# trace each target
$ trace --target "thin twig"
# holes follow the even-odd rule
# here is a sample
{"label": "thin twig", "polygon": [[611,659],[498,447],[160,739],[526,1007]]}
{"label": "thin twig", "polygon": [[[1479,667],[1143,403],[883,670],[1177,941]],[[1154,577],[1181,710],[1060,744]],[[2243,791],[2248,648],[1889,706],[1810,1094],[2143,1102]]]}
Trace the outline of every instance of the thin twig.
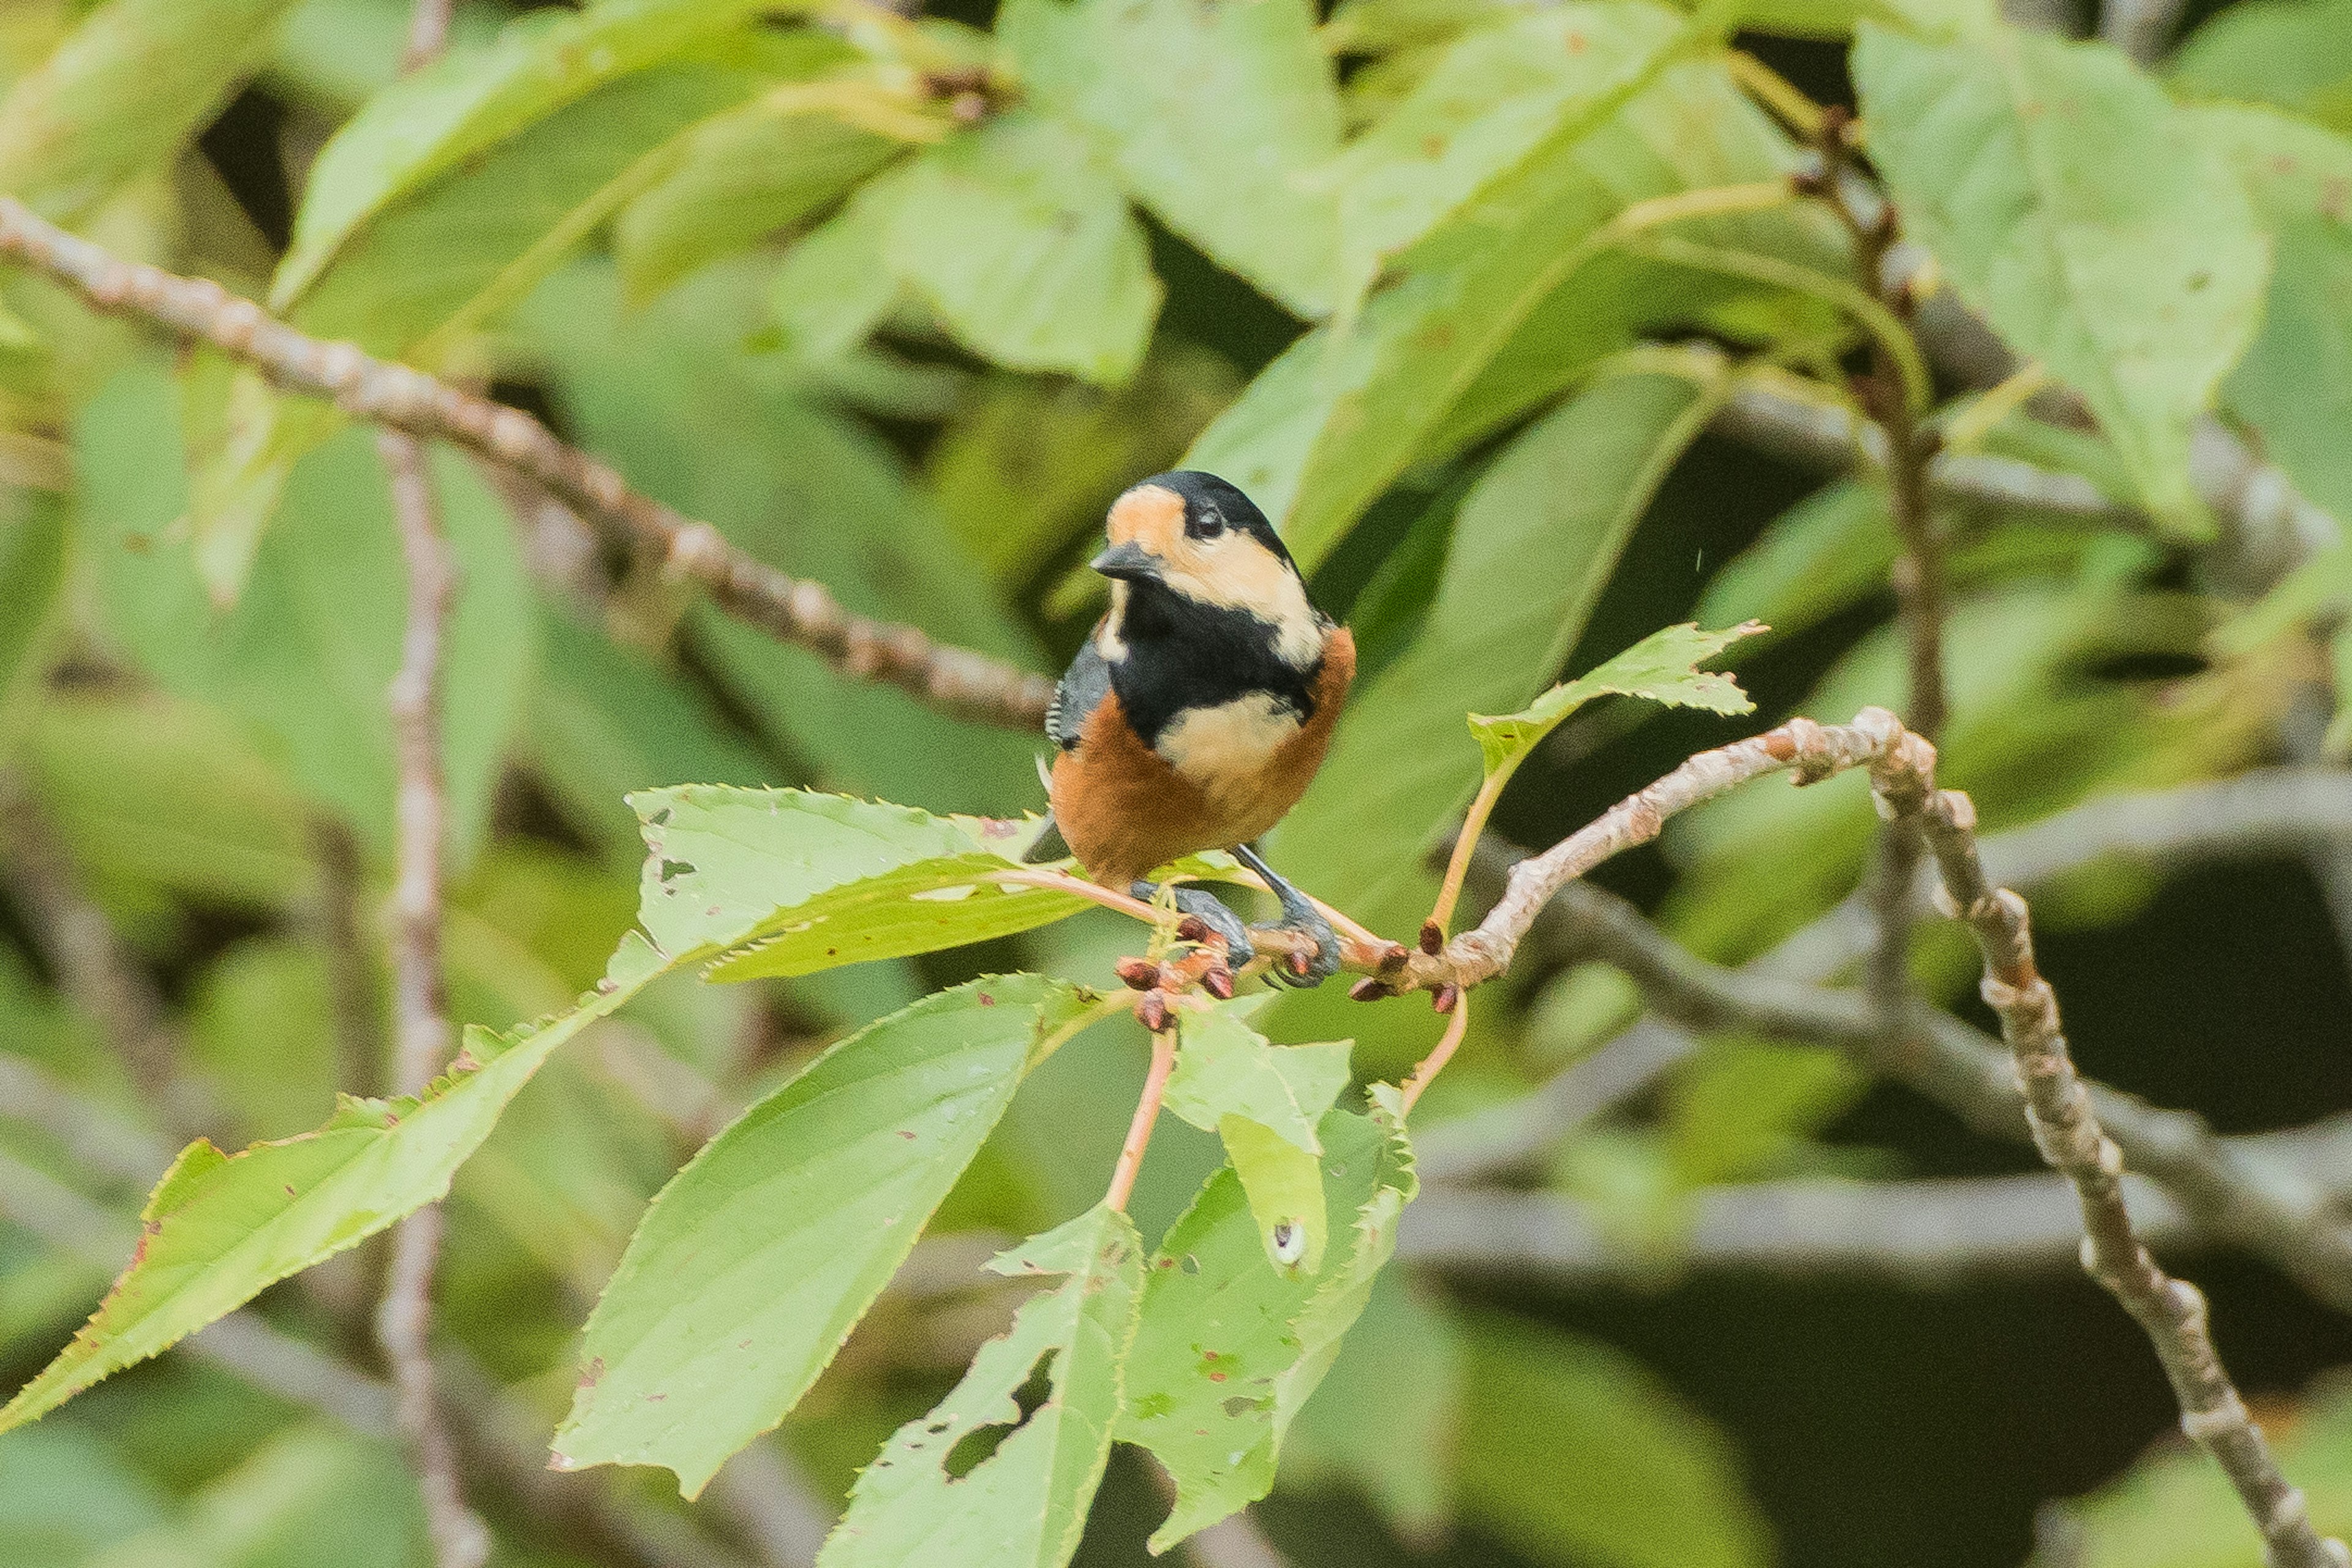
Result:
{"label": "thin twig", "polygon": [[1174,1065],[1177,1036],[1172,1023],[1153,1031],[1150,1067],[1104,1200],[1107,1207],[1124,1210],[1139,1173],[1160,1112],[1166,1084]]}
{"label": "thin twig", "polygon": [[[391,906],[396,1093],[423,1094],[446,1055],[449,1028],[444,1009],[441,958],[442,867],[446,806],[440,757],[441,647],[455,591],[454,565],[440,527],[424,451],[413,435],[388,429],[378,434],[408,573],[408,605],[402,665],[390,688],[398,765],[396,874]],[[405,1218],[396,1229],[375,1328],[396,1385],[399,1423],[416,1469],[437,1568],[480,1568],[491,1549],[488,1529],[463,1500],[453,1443],[441,1417],[429,1348],[432,1283],[442,1228],[441,1209],[430,1205]]]}
{"label": "thin twig", "polygon": [[1998,1016],[2022,1088],[2033,1139],[2047,1163],[2069,1178],[2076,1191],[2084,1231],[2083,1267],[2138,1320],[2173,1385],[2185,1433],[2213,1454],[2262,1534],[2269,1561],[2282,1568],[2347,1568],[2352,1558],[2341,1542],[2323,1540],[2310,1523],[2304,1497],[2283,1478],[2210,1340],[2206,1300],[2194,1286],[2164,1274],[2135,1232],[2121,1185],[2125,1153],[2106,1131],[2071,1061],[2054,992],[2035,965],[2027,905],[2016,893],[1989,883],[1975,844],[1975,806],[1965,794],[1935,787],[1936,749],[1922,737],[1906,736],[1873,766],[1874,793],[1896,816],[1916,822],[1940,870],[1950,913],[1967,922],[1984,958],[1983,998]]}
{"label": "thin twig", "polygon": [[206,342],[288,392],[328,399],[353,417],[457,446],[512,468],[544,488],[625,546],[664,562],[667,569],[700,585],[729,613],[783,640],[810,649],[849,676],[895,685],[941,710],[972,720],[1032,731],[1042,724],[1053,682],[973,651],[938,644],[917,628],[850,615],[821,584],[787,576],[731,546],[717,530],[630,489],[612,468],[564,444],[529,414],[462,391],[411,367],[373,358],[352,344],[310,339],[216,284],[130,262],[40,219],[14,199],[0,196],[0,253],[75,291],[95,308],[133,315],[163,331]]}
{"label": "thin twig", "polygon": [[[1993,877],[2026,891],[2110,858],[2171,870],[2217,858],[2340,850],[2352,843],[2352,775],[2328,769],[2284,767],[2158,791],[2102,797],[1982,841],[1979,848]],[[1692,1034],[1663,1017],[1643,1019],[1526,1094],[1431,1127],[1416,1137],[1417,1167],[1425,1184],[1489,1179],[1525,1165],[1583,1126],[1637,1096],[1697,1050]],[[1865,895],[1858,893],[1748,966],[1751,973],[1817,983],[1833,979],[1869,952],[1874,926]],[[1572,921],[1555,905],[1529,935],[1542,962],[1556,968],[1580,958]],[[1482,839],[1474,865],[1474,878],[1497,889],[1519,853],[1489,835]],[[1934,870],[1924,866],[1913,897],[1917,910],[1929,909]]]}
{"label": "thin twig", "polygon": [[[1982,1132],[2017,1139],[2026,1131],[2021,1092],[2009,1055],[1998,1042],[1941,1010],[1916,1005],[1898,1036],[1885,1034],[1874,1001],[1860,992],[1825,989],[1765,973],[1712,965],[1684,949],[1621,899],[1581,884],[1566,891],[1559,907],[1577,950],[1625,972],[1657,1012],[1697,1033],[1734,1028],[1765,1037],[1839,1046],[1868,1067],[1940,1103]],[[2352,1238],[2335,1220],[2322,1194],[2250,1164],[2192,1114],[2155,1108],[2110,1089],[2091,1087],[2092,1105],[2132,1163],[2171,1192],[2202,1226],[2268,1258],[2329,1303],[2352,1310]]]}
{"label": "thin twig", "polygon": [[1433,954],[1394,946],[1370,964],[1349,963],[1378,980],[1386,991],[1436,990],[1450,984],[1466,990],[1503,972],[1544,907],[1560,889],[1609,858],[1655,838],[1669,817],[1755,778],[1790,771],[1804,784],[1872,762],[1904,732],[1899,721],[1882,709],[1868,708],[1845,725],[1822,725],[1801,717],[1759,735],[1696,754],[1543,853],[1520,861],[1511,868],[1503,894],[1478,925],[1455,936]]}
{"label": "thin twig", "polygon": [[[1697,1272],[1753,1272],[1811,1279],[1832,1273],[1937,1289],[1958,1280],[2079,1268],[2082,1228],[2072,1184],[2057,1173],[2036,1173],[1977,1178],[1878,1181],[1801,1177],[1710,1187],[1691,1194],[1681,1222],[1654,1245],[1630,1245],[1612,1234],[1590,1205],[1558,1193],[1426,1185],[1402,1222],[1398,1256],[1408,1262],[1460,1273],[1531,1278],[1561,1289],[1652,1288],[1663,1278]],[[2332,1203],[2352,1195],[2352,1119],[2338,1118],[2313,1128],[2226,1140],[2233,1163],[2272,1173]],[[2142,1240],[2169,1251],[2212,1247],[2231,1240],[2202,1224],[2161,1184],[2137,1170],[2123,1180],[2127,1205]]]}
{"label": "thin twig", "polygon": [[437,58],[446,48],[454,8],[454,0],[415,0],[403,66],[404,71],[413,70]]}

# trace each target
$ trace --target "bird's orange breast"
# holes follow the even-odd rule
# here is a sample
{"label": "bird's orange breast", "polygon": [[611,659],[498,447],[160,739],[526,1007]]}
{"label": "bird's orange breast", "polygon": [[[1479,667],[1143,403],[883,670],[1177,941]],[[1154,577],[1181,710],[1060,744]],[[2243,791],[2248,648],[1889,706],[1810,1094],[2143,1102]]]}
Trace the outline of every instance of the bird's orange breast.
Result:
{"label": "bird's orange breast", "polygon": [[1105,697],[1084,724],[1076,747],[1061,754],[1053,770],[1050,793],[1055,821],[1077,858],[1100,883],[1122,889],[1160,866],[1197,850],[1227,849],[1266,833],[1298,802],[1323,762],[1355,670],[1352,637],[1343,626],[1330,633],[1314,689],[1315,710],[1304,723],[1286,723],[1271,705],[1249,700],[1186,711],[1161,731],[1157,751],[1141,742],[1114,691]]}

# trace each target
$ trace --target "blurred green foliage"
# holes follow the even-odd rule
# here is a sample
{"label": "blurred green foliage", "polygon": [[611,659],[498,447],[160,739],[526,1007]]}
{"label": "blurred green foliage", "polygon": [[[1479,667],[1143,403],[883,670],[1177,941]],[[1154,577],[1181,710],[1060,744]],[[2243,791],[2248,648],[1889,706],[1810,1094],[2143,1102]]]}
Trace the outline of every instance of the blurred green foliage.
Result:
{"label": "blurred green foliage", "polygon": [[[2224,775],[2267,753],[2298,699],[2352,677],[2352,579],[2340,544],[2274,584],[2215,565],[2231,541],[2194,483],[2195,420],[2216,410],[2326,514],[2352,519],[2352,11],[2340,0],[2252,0],[2205,21],[2163,70],[2009,26],[1980,1],[1016,0],[922,16],[861,1],[596,0],[577,8],[461,5],[446,58],[402,77],[403,0],[21,0],[0,10],[0,188],[130,257],[218,279],[299,326],[520,399],[647,492],[860,611],[1042,671],[1076,645],[1100,602],[1087,542],[1126,484],[1179,463],[1223,472],[1260,501],[1364,650],[1363,674],[1325,773],[1268,850],[1302,884],[1382,933],[1411,937],[1481,768],[1466,714],[1512,714],[1666,622],[1771,627],[1727,652],[1770,719],[1903,700],[1886,500],[1874,475],[1829,479],[1773,515],[1787,469],[1704,434],[1732,398],[1760,387],[1835,406],[1864,343],[1844,230],[1786,184],[1810,159],[1769,59],[1856,95],[1872,163],[1947,286],[2092,417],[1939,382],[1927,416],[1962,446],[2081,479],[2117,505],[2100,519],[1951,500],[1947,776],[2003,827],[2113,792]],[[214,353],[172,348],[17,274],[0,279],[0,761],[165,1000],[203,1127],[135,1091],[103,1025],[70,1000],[21,899],[0,925],[0,1049],[124,1132],[128,1157],[93,1162],[86,1129],[0,1109],[0,1348],[26,1418],[251,1298],[275,1327],[362,1365],[381,1247],[333,1255],[447,1188],[440,1325],[467,1397],[573,1461],[670,1465],[692,1491],[751,1443],[862,1527],[827,1562],[1119,1563],[1263,1497],[1297,1561],[1762,1568],[1778,1549],[1735,1443],[1653,1371],[1481,1281],[1383,1268],[1417,1178],[1394,1108],[1358,1087],[1402,1077],[1442,1026],[1410,1000],[1360,1007],[1333,986],[1188,1021],[1185,1061],[1127,1221],[1096,1207],[1142,1076],[1143,1036],[1124,1022],[1066,1041],[1135,931],[1055,892],[983,886],[1018,840],[1043,738],[951,720],[730,619],[506,476],[443,450],[431,468],[461,583],[446,655],[449,986],[470,1068],[421,1102],[341,1102],[384,1081],[380,921],[394,833],[391,718],[406,588],[369,434]],[[0,1563],[60,1568],[423,1563],[422,1510],[394,1447],[176,1354],[0,1438]],[[1632,1273],[1672,1277],[1699,1195],[1723,1183],[1901,1173],[1903,1156],[1840,1131],[1870,1085],[1843,1056],[1725,1036],[1523,1174],[1578,1200]],[[1678,822],[1634,877],[1674,934],[1711,958],[1745,962],[1833,908],[1864,875],[1873,817],[1853,781],[1741,793]],[[749,1547],[722,1483],[692,1508],[635,1479],[559,1479],[558,1504],[486,1467],[466,1477],[509,1565],[727,1562]],[[1520,1096],[1634,1021],[1614,973],[1526,963],[1480,996],[1466,1046],[1412,1131]],[[1507,830],[1565,832],[1592,796],[1745,729],[1558,697],[1511,732]],[[2252,1568],[2259,1551],[2209,1466],[2164,1452],[2073,1509],[2051,1562]],[[2344,1524],[2344,1401],[2315,1400],[2283,1447],[2324,1524]],[[886,1290],[932,1214],[946,1246],[1067,1282],[1018,1300],[978,1272]],[[206,1134],[172,1170],[125,1287],[65,1353],[172,1142]],[[2072,890],[2071,924],[2126,921],[2148,888],[2125,876]],[[1015,1425],[983,1471],[919,1447]],[[1700,522],[1675,487],[1705,462],[1738,464]],[[577,1527],[591,1494],[639,1531]]]}

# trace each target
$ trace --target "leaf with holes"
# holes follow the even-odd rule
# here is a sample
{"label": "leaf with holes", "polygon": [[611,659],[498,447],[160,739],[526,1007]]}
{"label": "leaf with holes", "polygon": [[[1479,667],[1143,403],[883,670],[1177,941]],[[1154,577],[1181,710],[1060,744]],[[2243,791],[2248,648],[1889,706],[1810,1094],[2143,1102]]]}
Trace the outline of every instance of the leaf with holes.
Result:
{"label": "leaf with holes", "polygon": [[1015,869],[1038,825],[977,818],[935,816],[919,810],[803,790],[687,785],[632,795],[647,847],[641,893],[641,919],[654,943],[675,963],[709,963],[708,978],[723,981],[804,974],[840,965],[944,949],[1043,926],[1087,907],[1083,900],[1059,891],[999,884],[991,875]]}
{"label": "leaf with holes", "polygon": [[1319,1270],[1328,1237],[1319,1157],[1323,1152],[1315,1129],[1349,1081],[1349,1042],[1276,1047],[1245,1022],[1270,998],[1263,994],[1180,1016],[1181,1050],[1165,1094],[1167,1108],[1194,1125],[1219,1134],[1248,1199],[1269,1258],[1279,1267]]}
{"label": "leaf with holes", "polygon": [[[1075,1552],[1107,1462],[1121,1400],[1125,1366],[1135,1337],[1144,1283],[1144,1246],[1124,1212],[1101,1206],[997,1257],[987,1267],[1010,1277],[1065,1276],[1065,1284],[1024,1304],[1007,1332],[983,1344],[956,1388],[929,1415],[905,1424],[859,1477],[845,1514],[819,1553],[818,1568],[1063,1568]],[[1025,1413],[1015,1396],[1043,1362],[1048,1365],[1052,1389],[1040,1406]],[[957,1458],[1010,1426],[992,1452],[970,1468],[957,1469]]]}
{"label": "leaf with holes", "polygon": [[1501,717],[1473,714],[1468,719],[1489,777],[1516,769],[1530,749],[1583,705],[1602,695],[1635,696],[1669,707],[1695,708],[1727,715],[1748,714],[1755,706],[1731,676],[1697,668],[1735,642],[1766,629],[1759,623],[1748,622],[1724,631],[1704,631],[1690,623],[1660,629],[1583,675],[1554,687],[1520,713]]}
{"label": "leaf with holes", "polygon": [[506,1037],[474,1027],[452,1071],[420,1099],[343,1100],[336,1114],[316,1131],[226,1154],[202,1139],[187,1147],[160,1182],[143,1211],[144,1235],[130,1266],[70,1345],[0,1412],[0,1431],[32,1421],[113,1372],[159,1352],[250,1300],[267,1286],[342,1251],[446,1194],[454,1171],[487,1139],[508,1103],[559,1045],[620,1005],[665,968],[656,953],[633,934],[614,954],[606,979],[576,1006]]}
{"label": "leaf with holes", "polygon": [[1342,1336],[1362,1310],[1374,1278],[1393,1251],[1398,1218],[1417,1187],[1393,1089],[1381,1087],[1371,1118],[1334,1110],[1320,1123],[1328,1222],[1343,1239],[1319,1271],[1278,1269],[1268,1263],[1239,1180],[1229,1167],[1213,1176],[1165,1238],[1153,1260],[1118,1436],[1150,1449],[1175,1481],[1178,1501],[1150,1542],[1157,1552],[1263,1497],[1272,1489],[1282,1436],[1336,1356]]}
{"label": "leaf with holes", "polygon": [[1852,59],[1871,133],[1869,150],[1911,232],[1937,258],[1958,292],[2020,354],[2036,358],[2081,394],[2116,447],[2150,508],[2179,530],[2205,527],[2189,475],[2189,427],[2258,326],[2271,257],[2245,192],[2189,116],[2116,49],[2012,28],[1994,29],[1963,42],[1937,45],[1864,24]]}
{"label": "leaf with holes", "polygon": [[560,1468],[607,1463],[662,1465],[676,1472],[685,1496],[696,1496],[726,1458],[782,1419],[826,1364],[912,1247],[923,1226],[1002,1116],[1024,1072],[1087,1016],[1087,993],[1036,975],[984,978],[928,997],[837,1044],[709,1143],[654,1200],[587,1326],[583,1356],[586,1370],[555,1447]]}

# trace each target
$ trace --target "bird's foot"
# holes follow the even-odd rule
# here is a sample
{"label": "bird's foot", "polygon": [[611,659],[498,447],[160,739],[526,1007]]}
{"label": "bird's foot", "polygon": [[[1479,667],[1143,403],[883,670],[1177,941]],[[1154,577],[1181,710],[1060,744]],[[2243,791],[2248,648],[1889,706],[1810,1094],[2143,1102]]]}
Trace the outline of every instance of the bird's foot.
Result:
{"label": "bird's foot", "polygon": [[[1224,943],[1227,968],[1237,969],[1255,959],[1255,949],[1241,919],[1213,895],[1199,888],[1180,887],[1170,889],[1171,901],[1179,913],[1196,919]],[[1129,890],[1134,897],[1150,900],[1159,890],[1149,881],[1137,881]]]}
{"label": "bird's foot", "polygon": [[1334,928],[1313,902],[1273,869],[1251,845],[1237,846],[1234,855],[1262,879],[1281,903],[1282,918],[1270,929],[1293,931],[1307,936],[1316,943],[1316,955],[1304,961],[1290,955],[1277,961],[1268,972],[1268,978],[1279,984],[1302,988],[1315,988],[1340,969],[1342,948]]}
{"label": "bird's foot", "polygon": [[1311,904],[1301,898],[1294,907],[1286,900],[1283,918],[1268,929],[1298,932],[1310,938],[1316,944],[1316,955],[1304,961],[1304,968],[1294,967],[1301,962],[1297,956],[1280,957],[1267,972],[1268,978],[1277,983],[1301,988],[1315,988],[1339,970],[1342,956],[1339,940],[1329,921]]}

